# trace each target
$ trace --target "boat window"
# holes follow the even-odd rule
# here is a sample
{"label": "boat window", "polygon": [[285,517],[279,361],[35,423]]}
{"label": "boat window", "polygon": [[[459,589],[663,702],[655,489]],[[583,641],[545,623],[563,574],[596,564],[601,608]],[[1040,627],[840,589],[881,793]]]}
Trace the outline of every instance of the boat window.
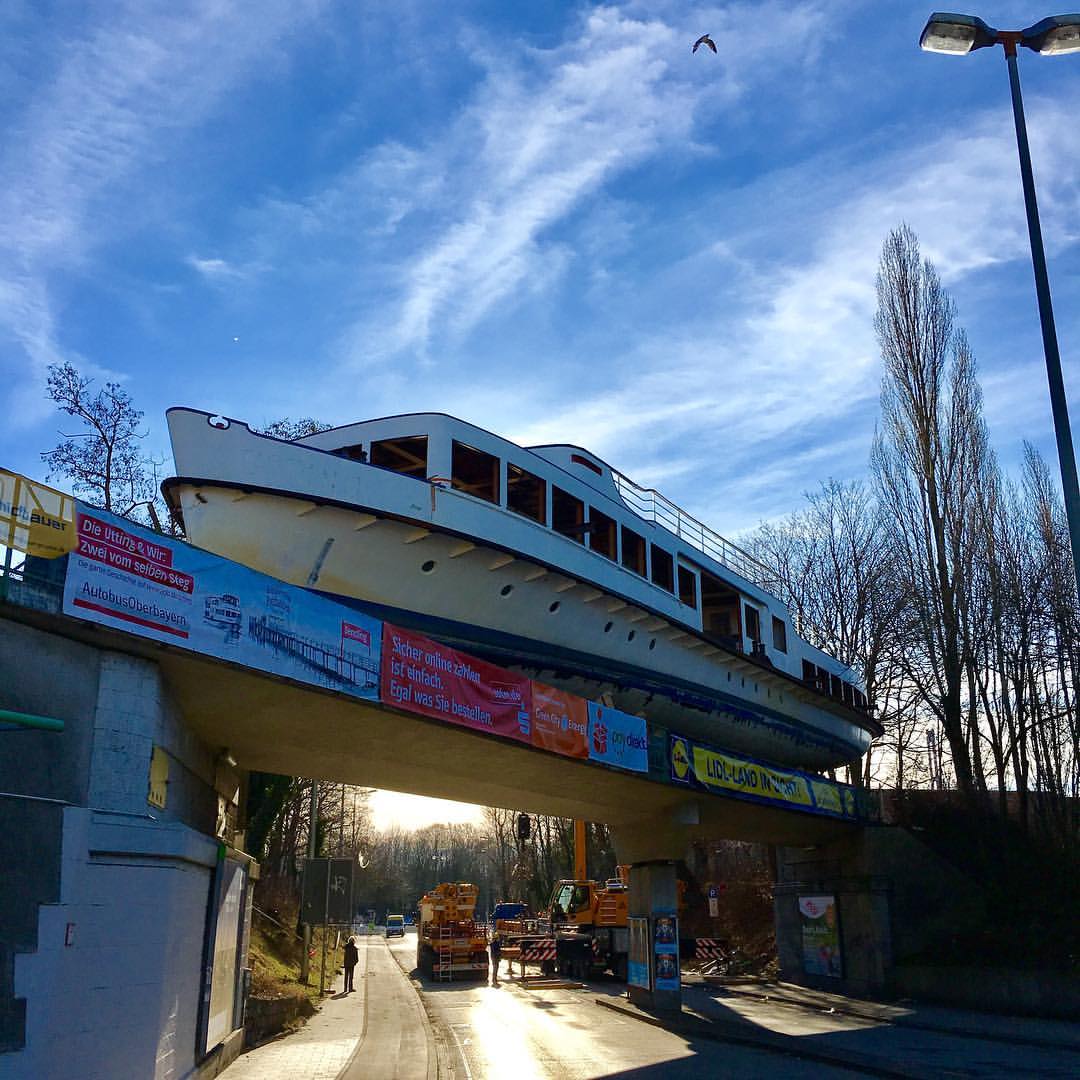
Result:
{"label": "boat window", "polygon": [[674,560],[671,554],[655,545],[651,545],[651,576],[654,583],[669,592],[673,593],[675,588],[674,575]]}
{"label": "boat window", "polygon": [[854,707],[854,689],[850,683],[844,682],[843,685],[843,697],[845,704]]}
{"label": "boat window", "polygon": [[701,581],[701,596],[702,628],[704,633],[729,648],[741,649],[742,627],[740,613],[741,604],[738,593],[719,578],[703,570],[700,575]]}
{"label": "boat window", "polygon": [[571,454],[571,462],[585,467],[598,475],[603,475],[602,470],[599,466],[583,456],[578,454]]}
{"label": "boat window", "polygon": [[546,481],[535,475],[508,462],[507,467],[507,508],[542,524],[547,522],[546,505]]}
{"label": "boat window", "polygon": [[754,642],[761,642],[760,614],[757,609],[748,604],[745,605],[746,631],[746,635]]}
{"label": "boat window", "polygon": [[590,506],[589,515],[589,524],[590,548],[594,551],[613,561],[617,559],[617,534],[616,521],[594,508]]}
{"label": "boat window", "polygon": [[348,459],[364,463],[368,462],[368,456],[362,444],[356,444],[331,451],[336,455],[344,457]]}
{"label": "boat window", "polygon": [[646,560],[646,545],[644,537],[623,525],[622,530],[622,565],[637,574],[644,577],[647,571]]}
{"label": "boat window", "polygon": [[787,653],[786,625],[780,617],[772,616],[772,628],[773,646],[777,651]]}
{"label": "boat window", "polygon": [[581,544],[585,543],[585,505],[583,501],[571,495],[553,484],[552,489],[552,528],[557,532],[572,539]]}
{"label": "boat window", "polygon": [[406,475],[426,480],[427,474],[427,436],[417,436],[373,441],[370,447],[370,463]]}
{"label": "boat window", "polygon": [[836,699],[843,701],[843,681],[839,676],[830,673],[828,676],[830,687],[831,696]]}
{"label": "boat window", "polygon": [[692,570],[680,564],[678,571],[679,601],[692,608],[697,609],[697,593],[695,576]]}
{"label": "boat window", "polygon": [[500,459],[491,455],[455,440],[452,446],[451,484],[453,488],[490,502],[496,503],[500,502]]}

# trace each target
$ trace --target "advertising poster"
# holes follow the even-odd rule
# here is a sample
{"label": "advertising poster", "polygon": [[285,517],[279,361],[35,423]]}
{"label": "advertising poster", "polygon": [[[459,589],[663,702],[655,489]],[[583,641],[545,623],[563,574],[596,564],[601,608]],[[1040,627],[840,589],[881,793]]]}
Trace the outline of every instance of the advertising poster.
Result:
{"label": "advertising poster", "polygon": [[63,607],[64,613],[305,683],[371,700],[378,700],[381,623],[347,607],[100,511],[80,506],[75,517],[78,545],[68,558]]}
{"label": "advertising poster", "polygon": [[383,625],[382,699],[386,704],[459,725],[531,743],[531,680],[388,623]]}
{"label": "advertising poster", "polygon": [[74,513],[75,503],[71,496],[4,469],[0,469],[0,547],[20,551],[36,557],[56,558],[74,549],[76,545]]}
{"label": "advertising poster", "polygon": [[841,817],[857,816],[855,800],[848,797],[849,787],[820,777],[794,770],[777,768],[757,761],[717,750],[680,735],[669,734],[669,763],[671,780],[676,783],[766,803],[781,804],[790,809]]}
{"label": "advertising poster", "polygon": [[589,756],[588,741],[589,718],[586,699],[533,681],[531,686],[532,704],[532,741],[534,746],[566,756],[585,759]]}
{"label": "advertising poster", "polygon": [[628,940],[629,944],[628,967],[628,984],[648,990],[651,989],[650,976],[650,955],[649,918],[630,916],[628,922]]}
{"label": "advertising poster", "polygon": [[653,913],[654,989],[679,991],[680,986],[680,971],[677,916],[672,912]]}
{"label": "advertising poster", "polygon": [[623,769],[644,773],[648,773],[648,740],[645,720],[591,701],[588,705],[589,730],[588,745],[590,759]]}
{"label": "advertising poster", "polygon": [[798,898],[803,954],[803,969],[806,974],[840,978],[842,974],[842,962],[836,902],[835,896],[802,896]]}

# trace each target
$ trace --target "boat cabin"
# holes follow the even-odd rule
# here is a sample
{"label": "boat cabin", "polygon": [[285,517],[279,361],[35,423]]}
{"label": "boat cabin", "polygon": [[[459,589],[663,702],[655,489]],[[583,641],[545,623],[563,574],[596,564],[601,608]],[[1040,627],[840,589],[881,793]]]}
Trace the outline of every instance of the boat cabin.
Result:
{"label": "boat cabin", "polygon": [[[561,444],[525,448],[446,414],[410,414],[353,424],[302,438],[297,442],[429,484],[433,483],[490,504],[592,553],[598,560],[591,581],[683,623],[709,641],[782,670],[816,691],[865,712],[867,700],[846,667],[798,638],[786,607],[768,591],[773,575],[768,568],[651,489],[642,488],[581,447]],[[626,589],[626,574],[649,589]],[[484,537],[499,546],[497,534]]]}

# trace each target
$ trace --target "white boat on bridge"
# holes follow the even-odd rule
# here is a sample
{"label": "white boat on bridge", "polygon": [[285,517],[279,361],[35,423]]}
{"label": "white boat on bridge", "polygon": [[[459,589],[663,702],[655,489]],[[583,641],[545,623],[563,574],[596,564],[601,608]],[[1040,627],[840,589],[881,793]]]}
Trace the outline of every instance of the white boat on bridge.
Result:
{"label": "white boat on bridge", "polygon": [[693,736],[782,764],[820,769],[850,761],[865,751],[878,727],[850,670],[800,637],[784,604],[770,592],[770,570],[653,491],[641,488],[585,449],[567,444],[524,448],[464,421],[442,414],[410,414],[356,423],[288,442],[258,433],[239,421],[193,409],[173,408],[168,415],[177,473],[162,488],[192,543],[288,582],[356,599],[393,621],[416,627],[588,698],[609,695],[612,705]]}

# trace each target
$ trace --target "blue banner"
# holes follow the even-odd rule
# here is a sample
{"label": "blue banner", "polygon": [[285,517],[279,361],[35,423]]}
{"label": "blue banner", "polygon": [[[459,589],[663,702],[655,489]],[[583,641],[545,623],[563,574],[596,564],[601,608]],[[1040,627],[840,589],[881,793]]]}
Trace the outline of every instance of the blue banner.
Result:
{"label": "blue banner", "polygon": [[644,773],[648,773],[648,742],[646,720],[591,701],[588,704],[589,731],[588,738],[589,758],[618,768]]}
{"label": "blue banner", "polygon": [[79,504],[76,516],[77,548],[69,555],[62,608],[66,614],[302,682],[373,701],[378,700],[382,623],[353,609],[101,511]]}

